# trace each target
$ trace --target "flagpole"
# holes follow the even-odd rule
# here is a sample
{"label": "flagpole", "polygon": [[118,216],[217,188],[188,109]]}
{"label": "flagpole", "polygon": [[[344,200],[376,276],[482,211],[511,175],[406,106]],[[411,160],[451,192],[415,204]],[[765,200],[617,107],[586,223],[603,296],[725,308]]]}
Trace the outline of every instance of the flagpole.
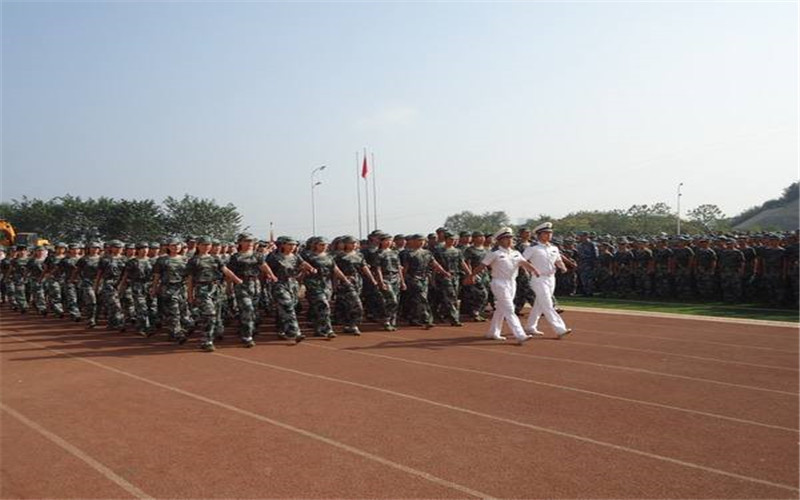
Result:
{"label": "flagpole", "polygon": [[358,204],[358,222],[359,240],[362,239],[362,210],[361,208],[360,183],[359,179],[360,173],[359,154],[360,153],[356,152],[356,181]]}
{"label": "flagpole", "polygon": [[376,230],[378,229],[377,210],[377,205],[376,182],[376,171],[375,164],[374,153],[371,153],[372,165],[372,173],[373,195],[373,207],[374,229]]}
{"label": "flagpole", "polygon": [[[368,235],[370,231],[370,227],[369,225],[370,221],[369,198],[369,187],[367,177],[363,175],[362,171],[362,175],[364,179],[365,195],[366,219],[366,232]],[[363,158],[365,163],[367,160],[367,155],[366,148],[364,148],[364,156]],[[368,176],[368,169],[367,174]]]}

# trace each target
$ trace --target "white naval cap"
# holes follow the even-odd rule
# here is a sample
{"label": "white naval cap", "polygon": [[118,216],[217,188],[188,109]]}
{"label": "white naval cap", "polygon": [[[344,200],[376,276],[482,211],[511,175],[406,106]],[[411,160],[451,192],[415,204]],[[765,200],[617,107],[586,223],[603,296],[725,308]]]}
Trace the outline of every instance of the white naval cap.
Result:
{"label": "white naval cap", "polygon": [[551,232],[553,231],[552,226],[553,228],[553,224],[550,222],[545,222],[535,227],[533,231],[536,233],[547,231]]}
{"label": "white naval cap", "polygon": [[511,236],[513,235],[513,230],[509,227],[504,227],[497,231],[494,235],[494,239],[497,240],[504,237]]}

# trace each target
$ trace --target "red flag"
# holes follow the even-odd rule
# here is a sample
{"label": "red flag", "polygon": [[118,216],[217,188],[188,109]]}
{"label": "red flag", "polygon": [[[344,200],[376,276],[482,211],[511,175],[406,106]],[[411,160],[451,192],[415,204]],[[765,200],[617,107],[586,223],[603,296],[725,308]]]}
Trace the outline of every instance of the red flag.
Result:
{"label": "red flag", "polygon": [[362,178],[366,178],[368,176],[369,170],[366,156],[365,154],[363,161],[361,175]]}

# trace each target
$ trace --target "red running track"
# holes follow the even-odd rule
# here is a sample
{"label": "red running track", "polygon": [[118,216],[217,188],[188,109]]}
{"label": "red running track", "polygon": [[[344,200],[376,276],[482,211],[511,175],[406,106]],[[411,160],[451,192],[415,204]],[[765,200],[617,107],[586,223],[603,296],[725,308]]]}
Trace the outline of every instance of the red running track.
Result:
{"label": "red running track", "polygon": [[0,320],[0,416],[0,498],[715,498],[798,498],[798,328],[569,311],[567,319],[576,332],[565,340],[535,339],[522,346],[483,339],[486,324],[471,323],[462,328],[438,327],[428,331],[404,328],[394,333],[371,331],[359,337],[341,335],[333,341],[312,339],[293,347],[277,340],[265,327],[254,349],[241,349],[233,339],[223,341],[215,354],[199,352],[194,340],[180,347],[159,338],[145,339],[52,319],[17,315],[4,308]]}

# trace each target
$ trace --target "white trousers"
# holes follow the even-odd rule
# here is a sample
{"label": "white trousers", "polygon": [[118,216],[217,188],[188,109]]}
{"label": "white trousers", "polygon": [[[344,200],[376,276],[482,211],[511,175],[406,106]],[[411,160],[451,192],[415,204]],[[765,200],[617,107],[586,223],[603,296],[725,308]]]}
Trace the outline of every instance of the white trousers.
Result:
{"label": "white trousers", "polygon": [[540,316],[544,315],[545,319],[550,323],[558,334],[563,333],[568,329],[561,317],[555,310],[553,303],[553,295],[556,283],[556,279],[554,275],[547,276],[531,277],[530,281],[530,285],[535,295],[535,300],[526,325],[527,330],[536,330]]}
{"label": "white trousers", "polygon": [[518,317],[515,313],[515,309],[513,301],[516,290],[516,280],[503,280],[493,278],[490,284],[491,290],[494,296],[495,304],[495,310],[492,317],[489,331],[487,336],[497,337],[501,335],[502,327],[504,319],[508,323],[515,338],[521,339],[527,336],[523,329],[520,321]]}

